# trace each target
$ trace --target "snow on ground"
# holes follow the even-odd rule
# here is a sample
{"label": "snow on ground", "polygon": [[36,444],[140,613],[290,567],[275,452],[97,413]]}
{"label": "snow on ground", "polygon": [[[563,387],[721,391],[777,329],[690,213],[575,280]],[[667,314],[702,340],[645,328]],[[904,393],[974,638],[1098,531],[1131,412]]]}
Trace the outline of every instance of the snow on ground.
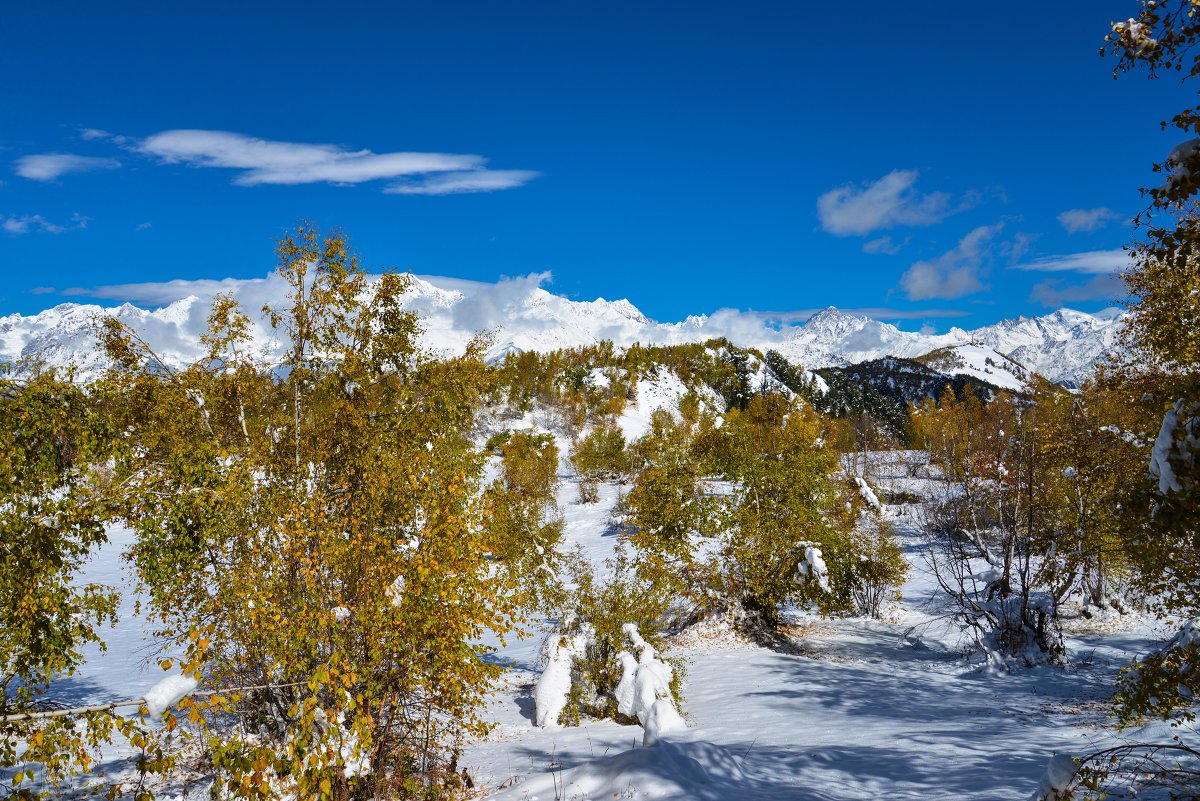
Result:
{"label": "snow on ground", "polygon": [[632,442],[649,432],[652,414],[659,409],[666,409],[677,417],[679,400],[693,390],[700,394],[702,403],[712,409],[723,410],[723,404],[712,389],[705,386],[692,390],[671,370],[659,369],[656,374],[638,380],[637,400],[630,403],[616,422],[627,442]]}
{"label": "snow on ground", "polygon": [[131,567],[121,556],[133,543],[136,535],[129,529],[118,527],[108,531],[109,541],[93,554],[82,580],[114,587],[119,590],[121,599],[118,611],[118,624],[113,628],[100,627],[96,632],[107,644],[107,651],[94,643],[82,649],[85,661],[73,676],[58,679],[55,683],[53,696],[56,701],[67,704],[103,703],[140,698],[165,676],[155,661],[162,653],[151,634],[152,627],[145,617],[137,613],[137,597]]}
{"label": "snow on ground", "polygon": [[[467,744],[460,761],[487,796],[508,801],[567,799],[784,799],[832,801],[847,799],[1024,799],[1035,790],[1053,754],[1079,754],[1112,740],[1109,730],[1101,728],[1115,672],[1156,641],[1149,626],[1127,620],[1101,627],[1067,626],[1072,665],[993,675],[962,659],[960,634],[922,557],[919,507],[889,497],[928,491],[935,482],[911,451],[863,467],[913,566],[900,605],[890,611],[885,622],[868,619],[823,620],[802,610],[789,610],[790,647],[777,651],[747,642],[722,621],[708,621],[676,637],[670,655],[682,657],[685,667],[683,717],[688,729],[664,734],[658,744],[643,748],[644,729],[600,720],[569,728],[535,727],[534,692],[542,668],[538,652],[549,625],[538,625],[530,638],[513,638],[491,658],[509,668],[485,711],[495,730],[485,739]],[[57,683],[55,699],[78,704],[138,697],[163,676],[150,659],[158,654],[127,593],[122,624],[107,634],[109,652],[89,651],[89,661],[78,675]],[[625,487],[602,485],[599,504],[579,504],[575,482],[564,474],[558,499],[565,518],[564,549],[580,552],[604,574],[622,533],[609,518]],[[92,562],[85,579],[120,584],[126,581],[119,551],[130,543],[132,534],[119,529]],[[132,769],[129,753],[105,752],[104,768],[111,773]],[[207,792],[202,782],[189,790],[176,788],[166,798],[204,798]],[[677,389],[667,383],[662,402]]]}
{"label": "snow on ground", "polygon": [[945,373],[973,377],[1001,388],[1018,392],[1028,391],[1028,373],[1024,367],[1010,358],[1002,355],[991,348],[973,343],[958,345],[928,354],[925,358],[931,366]]}
{"label": "snow on ground", "polygon": [[[469,745],[462,760],[478,784],[503,801],[566,799],[921,799],[1025,799],[1035,790],[1054,754],[1082,754],[1112,739],[1103,726],[1115,671],[1151,647],[1155,637],[1145,624],[1102,633],[1078,627],[1068,643],[1074,662],[1066,669],[1046,667],[996,676],[963,659],[960,634],[921,555],[919,513],[911,503],[884,507],[913,567],[900,604],[885,622],[867,619],[823,620],[797,609],[791,612],[792,647],[783,652],[750,644],[716,621],[677,637],[673,653],[686,661],[683,713],[689,729],[664,736],[659,745],[642,748],[642,728],[595,720],[573,728],[543,729],[533,726],[533,691],[539,667],[527,657],[504,660],[515,666],[491,702],[487,715],[497,726],[490,738]],[[609,554],[613,532],[601,523],[603,508],[563,504],[570,538],[592,558]],[[927,489],[933,479],[910,475],[920,466],[914,454],[898,454],[875,472],[886,491]],[[605,486],[601,498],[613,498],[618,488]]]}

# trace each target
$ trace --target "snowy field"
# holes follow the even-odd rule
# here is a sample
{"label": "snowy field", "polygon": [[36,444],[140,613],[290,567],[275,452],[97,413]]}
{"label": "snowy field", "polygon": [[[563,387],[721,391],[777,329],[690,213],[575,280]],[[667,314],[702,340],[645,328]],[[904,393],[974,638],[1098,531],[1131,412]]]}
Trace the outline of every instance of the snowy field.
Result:
{"label": "snowy field", "polygon": [[[791,644],[784,652],[750,644],[719,624],[703,624],[678,637],[673,652],[687,661],[683,711],[690,729],[662,745],[642,749],[642,728],[605,721],[546,731],[533,726],[533,688],[539,674],[537,638],[517,643],[497,654],[513,668],[488,711],[497,728],[488,740],[471,745],[464,760],[477,783],[504,799],[814,799],[1026,799],[1034,791],[1053,753],[1082,754],[1112,738],[1102,727],[1115,672],[1157,641],[1143,621],[1120,621],[1105,633],[1076,631],[1067,639],[1073,662],[1066,669],[1046,666],[997,676],[964,658],[959,637],[923,560],[915,507],[897,506],[886,511],[899,532],[912,567],[901,604],[889,611],[888,622],[865,619],[826,620],[794,611]],[[606,486],[605,502],[588,508],[564,497],[568,541],[579,544],[592,559],[600,559],[616,539],[606,532],[605,511],[617,490]]]}
{"label": "snowy field", "polygon": [[[592,799],[1026,799],[1032,794],[1053,753],[1081,754],[1113,740],[1103,725],[1115,672],[1158,640],[1143,619],[1129,616],[1098,624],[1067,621],[1070,665],[996,674],[964,657],[963,642],[923,558],[917,505],[898,504],[885,507],[912,567],[900,603],[888,609],[885,619],[822,619],[801,610],[789,610],[788,643],[773,649],[749,643],[720,622],[703,623],[676,636],[671,652],[686,662],[683,712],[688,728],[654,747],[642,747],[643,729],[596,720],[574,728],[539,728],[534,725],[534,688],[541,669],[537,659],[545,629],[498,650],[494,658],[509,668],[486,713],[495,728],[487,739],[467,744],[461,762],[487,797],[512,800]],[[135,614],[133,597],[126,593],[121,624],[107,635],[108,652],[92,649],[83,671],[56,684],[53,697],[66,703],[93,703],[137,697],[161,678],[146,621]],[[612,555],[620,534],[609,516],[623,488],[605,484],[599,504],[579,505],[574,481],[564,476],[559,499],[565,518],[564,549],[577,550],[599,567]],[[120,553],[132,535],[120,529],[92,563],[85,580],[129,585]],[[872,479],[881,494],[928,492],[934,481],[900,463]],[[203,781],[165,793],[168,798],[207,798]],[[126,754],[108,753],[103,768],[111,773],[130,769]]]}

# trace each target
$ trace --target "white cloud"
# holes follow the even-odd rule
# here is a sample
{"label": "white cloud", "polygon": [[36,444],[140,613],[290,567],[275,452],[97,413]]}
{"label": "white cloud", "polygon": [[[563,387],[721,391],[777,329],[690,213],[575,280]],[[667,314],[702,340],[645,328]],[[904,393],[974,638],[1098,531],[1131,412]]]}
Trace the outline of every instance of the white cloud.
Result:
{"label": "white cloud", "polygon": [[1097,300],[1110,301],[1128,296],[1128,291],[1120,277],[1112,274],[1099,274],[1094,276],[1084,284],[1063,286],[1057,279],[1051,278],[1037,284],[1032,289],[1030,299],[1048,307],[1061,307],[1069,303]]}
{"label": "white cloud", "polygon": [[862,185],[847,184],[824,193],[817,200],[818,217],[825,231],[838,236],[865,235],[877,230],[901,226],[925,226],[935,224],[965,207],[964,203],[952,208],[950,194],[942,192],[923,193],[913,189],[920,172],[916,170],[895,170],[876,181]]}
{"label": "white cloud", "polygon": [[899,252],[904,243],[894,243],[890,236],[883,237],[871,240],[863,244],[862,249],[864,253],[875,254],[895,255]]}
{"label": "white cloud", "polygon": [[1100,207],[1091,209],[1073,209],[1062,212],[1058,215],[1057,220],[1068,233],[1091,232],[1122,219],[1122,215],[1105,207]]}
{"label": "white cloud", "polygon": [[66,174],[80,172],[117,169],[122,165],[116,159],[68,154],[51,153],[25,156],[16,160],[14,169],[17,174],[27,179],[44,182],[54,181]]}
{"label": "white cloud", "polygon": [[980,271],[990,254],[990,243],[1004,226],[1004,222],[988,226],[980,226],[968,233],[955,248],[934,260],[916,262],[901,277],[900,284],[910,300],[920,300],[936,298],[957,298],[978,292],[986,288],[980,277]]}
{"label": "white cloud", "polygon": [[[495,283],[477,283],[472,291],[464,292],[461,300],[453,306],[452,315],[454,324],[462,330],[470,331],[494,329],[512,320],[514,313],[518,314],[525,300],[545,284],[552,281],[552,274],[548,271],[510,278],[503,278]],[[550,325],[553,321],[548,319],[540,322]]]}
{"label": "white cloud", "polygon": [[35,232],[57,234],[86,228],[90,218],[77,214],[73,215],[70,222],[66,224],[55,223],[40,215],[13,216],[4,217],[0,225],[0,229],[9,234],[18,235]]}
{"label": "white cloud", "polygon": [[383,192],[393,194],[426,195],[440,195],[485,192],[495,191],[518,187],[538,177],[541,173],[524,170],[482,170],[436,174],[415,182],[394,184],[386,188]]}
{"label": "white cloud", "polygon": [[196,296],[202,299],[209,299],[220,293],[231,293],[240,296],[249,290],[265,286],[272,278],[258,279],[226,279],[177,279],[160,282],[145,282],[105,285],[87,288],[75,287],[63,290],[60,294],[67,296],[85,296],[99,299],[118,300],[160,306],[191,296]]}
{"label": "white cloud", "polygon": [[114,143],[120,146],[125,147],[132,144],[133,140],[129,137],[121,135],[116,135],[102,129],[84,127],[79,129],[79,135],[82,140],[89,141],[106,140]]}
{"label": "white cloud", "polygon": [[1053,272],[1072,272],[1084,274],[1106,274],[1120,272],[1132,266],[1131,256],[1126,250],[1117,250],[1093,251],[1062,255],[1053,255],[1039,258],[1029,262],[1014,265],[1015,269],[1030,271]]}
{"label": "white cloud", "polygon": [[[157,157],[168,163],[182,163],[194,166],[242,170],[232,181],[238,185],[332,183],[351,184],[435,173],[447,173],[409,187],[408,194],[442,194],[471,191],[493,191],[518,186],[537,174],[518,170],[489,171],[484,169],[485,159],[480,155],[425,152],[401,152],[375,153],[368,150],[349,150],[336,145],[269,141],[231,132],[202,130],[169,130],[147,137],[136,147],[140,152]],[[404,192],[409,185],[401,184],[386,191]]]}
{"label": "white cloud", "polygon": [[1036,240],[1037,235],[1020,232],[1016,232],[1013,237],[1011,242],[1005,244],[1006,255],[1011,262],[1016,262],[1021,259],[1032,244]]}
{"label": "white cloud", "polygon": [[1032,287],[1030,299],[1049,307],[1060,307],[1066,304],[1085,301],[1102,300],[1106,301],[1126,297],[1129,293],[1118,274],[1134,265],[1130,253],[1124,250],[1107,250],[1048,256],[1015,266],[1019,270],[1052,273],[1067,273],[1093,276],[1083,284],[1065,284],[1058,278],[1048,278]]}

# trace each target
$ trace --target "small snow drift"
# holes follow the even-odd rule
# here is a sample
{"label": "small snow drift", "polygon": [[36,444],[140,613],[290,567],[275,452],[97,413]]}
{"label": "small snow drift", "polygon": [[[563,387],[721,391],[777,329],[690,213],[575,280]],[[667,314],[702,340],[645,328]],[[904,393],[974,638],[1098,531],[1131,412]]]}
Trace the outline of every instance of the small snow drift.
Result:
{"label": "small snow drift", "polygon": [[654,702],[646,716],[644,724],[643,747],[657,746],[662,740],[662,734],[687,730],[686,723],[678,712],[670,698],[659,698]]}
{"label": "small snow drift", "polygon": [[186,675],[172,675],[162,679],[144,695],[145,705],[151,717],[157,720],[161,719],[166,710],[174,706],[197,688],[198,682],[194,677]]}
{"label": "small snow drift", "polygon": [[1071,756],[1064,754],[1058,754],[1051,758],[1035,792],[1029,801],[1061,801],[1070,797],[1071,791],[1076,785],[1076,774],[1078,767],[1075,761]]}
{"label": "small snow drift", "polygon": [[700,797],[738,798],[745,794],[745,777],[734,754],[719,746],[705,742],[677,743],[664,742],[655,748],[639,748],[596,759],[561,773],[551,772],[535,776],[492,797],[498,801],[513,801],[537,798],[592,799],[694,799]]}

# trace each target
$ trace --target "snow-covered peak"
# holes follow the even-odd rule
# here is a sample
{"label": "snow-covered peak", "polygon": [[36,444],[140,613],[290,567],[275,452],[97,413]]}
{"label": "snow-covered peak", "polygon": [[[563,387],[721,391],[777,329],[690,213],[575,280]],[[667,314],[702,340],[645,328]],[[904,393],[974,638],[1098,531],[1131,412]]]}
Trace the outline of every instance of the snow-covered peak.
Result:
{"label": "snow-covered peak", "polygon": [[1029,372],[1024,366],[988,347],[977,344],[962,344],[939,349],[922,356],[919,361],[943,374],[968,376],[1007,390],[1022,391],[1028,388]]}
{"label": "snow-covered peak", "polygon": [[844,337],[869,327],[886,325],[867,317],[844,312],[832,306],[828,306],[810,317],[803,325],[803,331],[813,338],[831,338]]}
{"label": "snow-covered peak", "polygon": [[[532,275],[491,284],[431,276],[413,277],[403,305],[421,316],[423,347],[442,353],[460,352],[475,334],[486,333],[492,338],[489,358],[498,359],[510,353],[581,347],[607,340],[622,348],[634,344],[677,344],[723,337],[737,345],[775,351],[809,370],[892,357],[915,358],[945,348],[972,346],[986,349],[978,376],[987,381],[987,358],[999,364],[1006,357],[1055,381],[1074,386],[1086,378],[1098,360],[1115,347],[1120,318],[1112,314],[1091,315],[1065,308],[1043,317],[1020,317],[971,331],[955,328],[940,336],[904,331],[888,323],[829,307],[817,312],[802,326],[773,327],[760,316],[729,310],[690,316],[678,323],[661,323],[647,317],[628,300],[573,301],[542,288],[546,276]],[[179,367],[198,357],[212,292],[189,295],[152,311],[128,303],[107,309],[93,304],[62,304],[33,315],[0,317],[0,361],[27,360],[52,366],[77,365],[85,379],[103,367],[93,334],[96,317],[113,316],[134,327],[166,363]],[[253,322],[253,334],[261,352],[278,348],[273,332],[258,313],[264,302],[282,306],[283,282],[260,280],[228,284]]]}

